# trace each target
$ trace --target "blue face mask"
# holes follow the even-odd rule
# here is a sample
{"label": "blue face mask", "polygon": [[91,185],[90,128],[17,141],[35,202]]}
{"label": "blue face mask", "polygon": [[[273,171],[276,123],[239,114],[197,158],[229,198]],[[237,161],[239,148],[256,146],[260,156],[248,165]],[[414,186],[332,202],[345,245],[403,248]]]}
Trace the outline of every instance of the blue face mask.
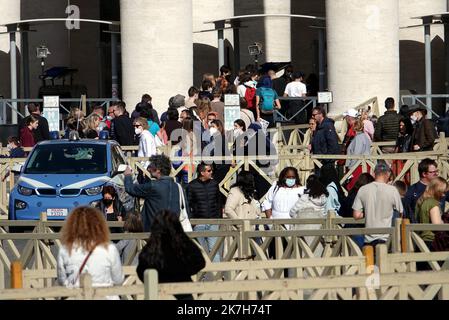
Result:
{"label": "blue face mask", "polygon": [[294,187],[296,184],[296,179],[292,178],[287,178],[286,181],[286,185],[289,187]]}

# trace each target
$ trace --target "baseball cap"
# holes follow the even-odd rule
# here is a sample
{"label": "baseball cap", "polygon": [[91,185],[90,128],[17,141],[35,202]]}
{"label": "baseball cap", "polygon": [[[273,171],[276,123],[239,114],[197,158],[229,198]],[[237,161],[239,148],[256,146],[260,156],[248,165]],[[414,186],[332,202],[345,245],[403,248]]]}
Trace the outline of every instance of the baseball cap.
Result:
{"label": "baseball cap", "polygon": [[349,109],[349,110],[343,113],[343,115],[344,117],[349,116],[355,118],[357,118],[359,116],[358,112],[354,109]]}
{"label": "baseball cap", "polygon": [[178,108],[185,105],[185,96],[178,94],[177,95],[170,98],[169,103],[169,107],[174,108]]}

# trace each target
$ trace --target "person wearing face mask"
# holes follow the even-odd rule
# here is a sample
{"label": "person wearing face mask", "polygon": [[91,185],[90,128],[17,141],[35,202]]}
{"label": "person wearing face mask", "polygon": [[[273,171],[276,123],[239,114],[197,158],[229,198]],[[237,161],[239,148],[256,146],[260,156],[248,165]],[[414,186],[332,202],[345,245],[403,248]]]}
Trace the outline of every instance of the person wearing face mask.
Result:
{"label": "person wearing face mask", "polygon": [[269,189],[265,200],[262,204],[262,209],[265,213],[267,218],[278,219],[290,219],[290,211],[298,200],[298,197],[304,194],[305,188],[301,186],[298,172],[296,168],[292,167],[286,167],[281,172],[279,176],[279,180]]}
{"label": "person wearing face mask", "polygon": [[[102,200],[95,207],[100,210],[103,214],[107,222],[108,221],[124,221],[126,218],[126,211],[118,198],[116,190],[113,186],[108,185],[103,187],[102,194]],[[116,233],[123,232],[121,228],[114,227],[110,229],[112,233]]]}
{"label": "person wearing face mask", "polygon": [[26,154],[21,146],[19,138],[14,136],[10,136],[7,140],[7,148],[9,152],[9,156],[4,155],[0,155],[0,158],[25,158]]}
{"label": "person wearing face mask", "polygon": [[423,106],[418,105],[414,105],[409,108],[409,112],[410,118],[414,127],[410,147],[410,151],[432,151],[437,135],[434,124],[431,119],[426,119],[427,109]]}
{"label": "person wearing face mask", "polygon": [[[211,156],[215,156],[219,157],[230,156],[230,152],[227,146],[227,141],[225,135],[223,124],[220,120],[213,120],[210,127],[209,131],[211,138],[210,142],[204,149],[203,154]],[[217,181],[217,182],[221,182],[226,175],[229,170],[230,166],[229,161],[215,160],[213,161],[214,177]]]}
{"label": "person wearing face mask", "polygon": [[142,117],[138,117],[134,122],[134,131],[136,136],[139,141],[138,157],[150,157],[157,153],[156,144],[154,136],[148,130],[149,127],[146,119]]}
{"label": "person wearing face mask", "polygon": [[213,120],[217,120],[217,113],[215,112],[209,112],[207,116],[207,128],[210,128]]}

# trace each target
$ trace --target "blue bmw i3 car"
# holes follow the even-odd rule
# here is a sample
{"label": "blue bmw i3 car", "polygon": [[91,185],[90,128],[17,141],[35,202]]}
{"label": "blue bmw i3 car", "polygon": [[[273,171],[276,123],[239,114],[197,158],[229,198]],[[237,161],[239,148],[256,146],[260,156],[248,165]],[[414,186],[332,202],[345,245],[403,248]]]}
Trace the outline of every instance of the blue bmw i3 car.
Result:
{"label": "blue bmw i3 car", "polygon": [[64,220],[74,207],[85,205],[94,205],[102,199],[102,187],[126,169],[126,161],[118,142],[107,140],[53,140],[40,142],[33,149],[24,164],[20,169],[20,177],[10,194],[9,205],[9,220],[38,220],[42,212],[46,212],[48,220]]}

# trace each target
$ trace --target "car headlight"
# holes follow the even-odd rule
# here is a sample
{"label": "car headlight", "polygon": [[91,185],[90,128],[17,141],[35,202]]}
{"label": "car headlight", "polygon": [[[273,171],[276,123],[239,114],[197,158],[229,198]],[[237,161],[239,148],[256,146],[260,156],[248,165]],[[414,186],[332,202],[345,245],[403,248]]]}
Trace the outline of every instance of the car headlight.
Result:
{"label": "car headlight", "polygon": [[25,196],[29,196],[33,194],[33,189],[22,186],[19,185],[17,190],[20,194]]}
{"label": "car headlight", "polygon": [[92,196],[100,194],[102,192],[103,186],[98,186],[96,187],[86,188],[85,191],[87,194],[87,195]]}
{"label": "car headlight", "polygon": [[27,203],[24,202],[19,200],[15,200],[15,204],[14,205],[16,210],[22,210],[26,208],[27,207]]}

